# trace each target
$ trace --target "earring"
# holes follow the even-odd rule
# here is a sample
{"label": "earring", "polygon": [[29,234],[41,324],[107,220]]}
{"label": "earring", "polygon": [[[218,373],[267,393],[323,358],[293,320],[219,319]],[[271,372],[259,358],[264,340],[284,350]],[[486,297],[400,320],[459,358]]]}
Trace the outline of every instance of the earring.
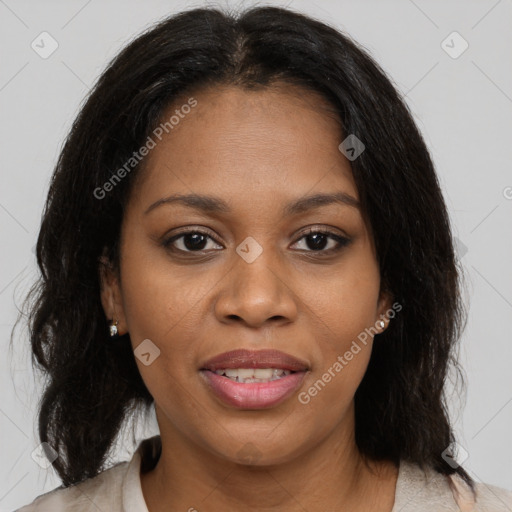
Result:
{"label": "earring", "polygon": [[116,320],[112,320],[109,326],[110,336],[112,337],[116,337],[118,334],[118,327],[117,329],[118,321]]}
{"label": "earring", "polygon": [[384,329],[385,325],[385,322],[383,320],[379,320],[378,324],[381,329]]}

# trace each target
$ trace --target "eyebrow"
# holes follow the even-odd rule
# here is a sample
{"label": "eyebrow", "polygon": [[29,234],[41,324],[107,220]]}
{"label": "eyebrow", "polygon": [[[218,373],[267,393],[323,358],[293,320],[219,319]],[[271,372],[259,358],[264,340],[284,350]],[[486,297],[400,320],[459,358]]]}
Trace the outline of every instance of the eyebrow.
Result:
{"label": "eyebrow", "polygon": [[[176,203],[208,213],[230,213],[231,209],[227,203],[219,197],[194,194],[172,194],[174,195],[159,199],[148,207],[144,213],[147,214],[151,211],[162,205]],[[341,191],[336,193],[326,194],[317,194],[303,197],[286,205],[283,210],[284,216],[289,216],[305,212],[312,209],[332,204],[340,204],[346,206],[350,206],[359,209],[360,205],[358,200],[346,193]]]}

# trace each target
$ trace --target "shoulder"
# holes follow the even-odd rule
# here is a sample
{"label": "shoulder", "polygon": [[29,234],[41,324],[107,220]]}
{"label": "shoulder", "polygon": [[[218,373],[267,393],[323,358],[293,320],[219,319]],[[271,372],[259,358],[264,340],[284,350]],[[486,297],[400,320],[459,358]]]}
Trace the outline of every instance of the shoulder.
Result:
{"label": "shoulder", "polygon": [[492,485],[484,483],[476,483],[476,503],[475,512],[512,512],[512,491],[508,490]]}
{"label": "shoulder", "polygon": [[150,438],[142,440],[130,461],[120,462],[94,477],[72,486],[66,487],[61,486],[36,498],[33,502],[15,511],[16,512],[67,512],[71,510],[75,512],[96,512],[100,511],[117,512],[124,512],[128,509],[133,510],[147,510],[142,492],[140,481],[140,470],[145,471],[154,466],[161,452],[161,437],[157,435]]}
{"label": "shoulder", "polygon": [[121,511],[122,482],[128,466],[129,462],[121,462],[93,477],[78,484],[67,487],[61,486],[37,497],[31,503],[16,510],[15,512],[60,512],[72,510],[78,512],[105,510],[112,512]]}
{"label": "shoulder", "polygon": [[464,481],[457,475],[446,476],[437,472],[431,468],[422,469],[418,465],[401,460],[393,511],[410,512],[432,511],[445,512],[512,512],[512,492],[498,487],[483,483],[476,483],[474,495]]}
{"label": "shoulder", "polygon": [[451,489],[455,500],[462,512],[468,511],[469,512],[512,512],[512,492],[502,488],[481,482],[475,483],[475,491],[473,494],[467,485],[460,476],[453,474],[446,478]]}

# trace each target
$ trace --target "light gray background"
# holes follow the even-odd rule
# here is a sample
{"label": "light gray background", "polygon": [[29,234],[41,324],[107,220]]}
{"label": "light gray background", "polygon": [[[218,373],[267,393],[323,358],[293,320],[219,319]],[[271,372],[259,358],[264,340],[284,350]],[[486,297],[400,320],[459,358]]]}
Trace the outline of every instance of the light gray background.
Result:
{"label": "light gray background", "polygon": [[[297,9],[333,24],[347,32],[370,51],[404,94],[434,157],[452,220],[468,282],[469,321],[462,340],[461,360],[469,382],[466,407],[455,399],[451,407],[461,443],[470,455],[464,465],[477,480],[512,489],[512,390],[511,359],[512,275],[510,268],[512,249],[512,183],[511,160],[512,71],[509,63],[512,44],[512,4],[510,0],[450,1],[403,0],[387,1],[298,1],[271,3]],[[30,1],[0,0],[0,123],[2,150],[0,154],[0,219],[2,246],[0,272],[0,340],[3,355],[0,360],[0,382],[3,393],[0,409],[1,466],[0,471],[0,511],[10,511],[61,484],[52,469],[42,470],[30,457],[37,444],[35,412],[41,386],[32,374],[25,329],[17,333],[13,355],[8,350],[9,335],[21,300],[37,273],[33,251],[50,176],[63,140],[86,93],[109,61],[132,37],[157,20],[175,11],[209,4],[183,1]],[[31,47],[31,43],[42,31],[48,31],[60,46],[48,59],[42,59]],[[455,30],[469,43],[469,48],[455,60],[444,51],[440,43]],[[133,442],[128,438],[119,444],[118,460],[130,458]],[[137,428],[139,438],[156,433],[154,422]],[[457,50],[459,43],[447,41]]]}

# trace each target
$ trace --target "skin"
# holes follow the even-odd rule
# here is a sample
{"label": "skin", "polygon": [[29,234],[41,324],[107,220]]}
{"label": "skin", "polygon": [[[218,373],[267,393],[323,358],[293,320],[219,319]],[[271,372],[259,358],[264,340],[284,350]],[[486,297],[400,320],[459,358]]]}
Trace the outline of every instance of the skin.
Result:
{"label": "skin", "polygon": [[[357,207],[335,203],[285,217],[281,211],[286,204],[307,195],[342,191],[359,200],[350,164],[337,147],[345,136],[323,99],[310,92],[287,86],[248,91],[234,87],[218,87],[193,94],[198,104],[146,157],[144,170],[137,178],[122,223],[120,274],[102,269],[102,302],[107,318],[117,317],[120,335],[128,332],[134,349],[147,338],[160,349],[160,355],[147,367],[136,357],[139,372],[154,399],[163,452],[155,469],[140,476],[142,488],[149,512],[196,509],[200,511],[236,510],[281,511],[368,510],[390,512],[393,506],[398,470],[389,462],[364,462],[355,445],[354,394],[366,370],[374,340],[370,341],[307,405],[299,402],[297,394],[311,387],[344,354],[362,331],[385,318],[392,299],[380,291],[380,277],[371,230]],[[209,391],[199,373],[200,364],[219,353],[239,348],[276,348],[308,362],[310,368],[298,392],[279,405],[265,410],[240,410],[223,404]],[[175,193],[214,195],[228,203],[232,213],[205,213],[177,203],[165,204],[144,213],[155,201]],[[338,251],[321,256],[339,243],[327,236],[319,247],[304,232],[306,227],[325,229],[352,240]],[[166,249],[163,242],[184,229],[208,232],[198,255],[190,238],[179,238]],[[250,235],[264,250],[250,265],[235,250]],[[258,451],[252,464],[241,458],[250,445]],[[188,96],[171,107],[161,119],[168,119]]]}

